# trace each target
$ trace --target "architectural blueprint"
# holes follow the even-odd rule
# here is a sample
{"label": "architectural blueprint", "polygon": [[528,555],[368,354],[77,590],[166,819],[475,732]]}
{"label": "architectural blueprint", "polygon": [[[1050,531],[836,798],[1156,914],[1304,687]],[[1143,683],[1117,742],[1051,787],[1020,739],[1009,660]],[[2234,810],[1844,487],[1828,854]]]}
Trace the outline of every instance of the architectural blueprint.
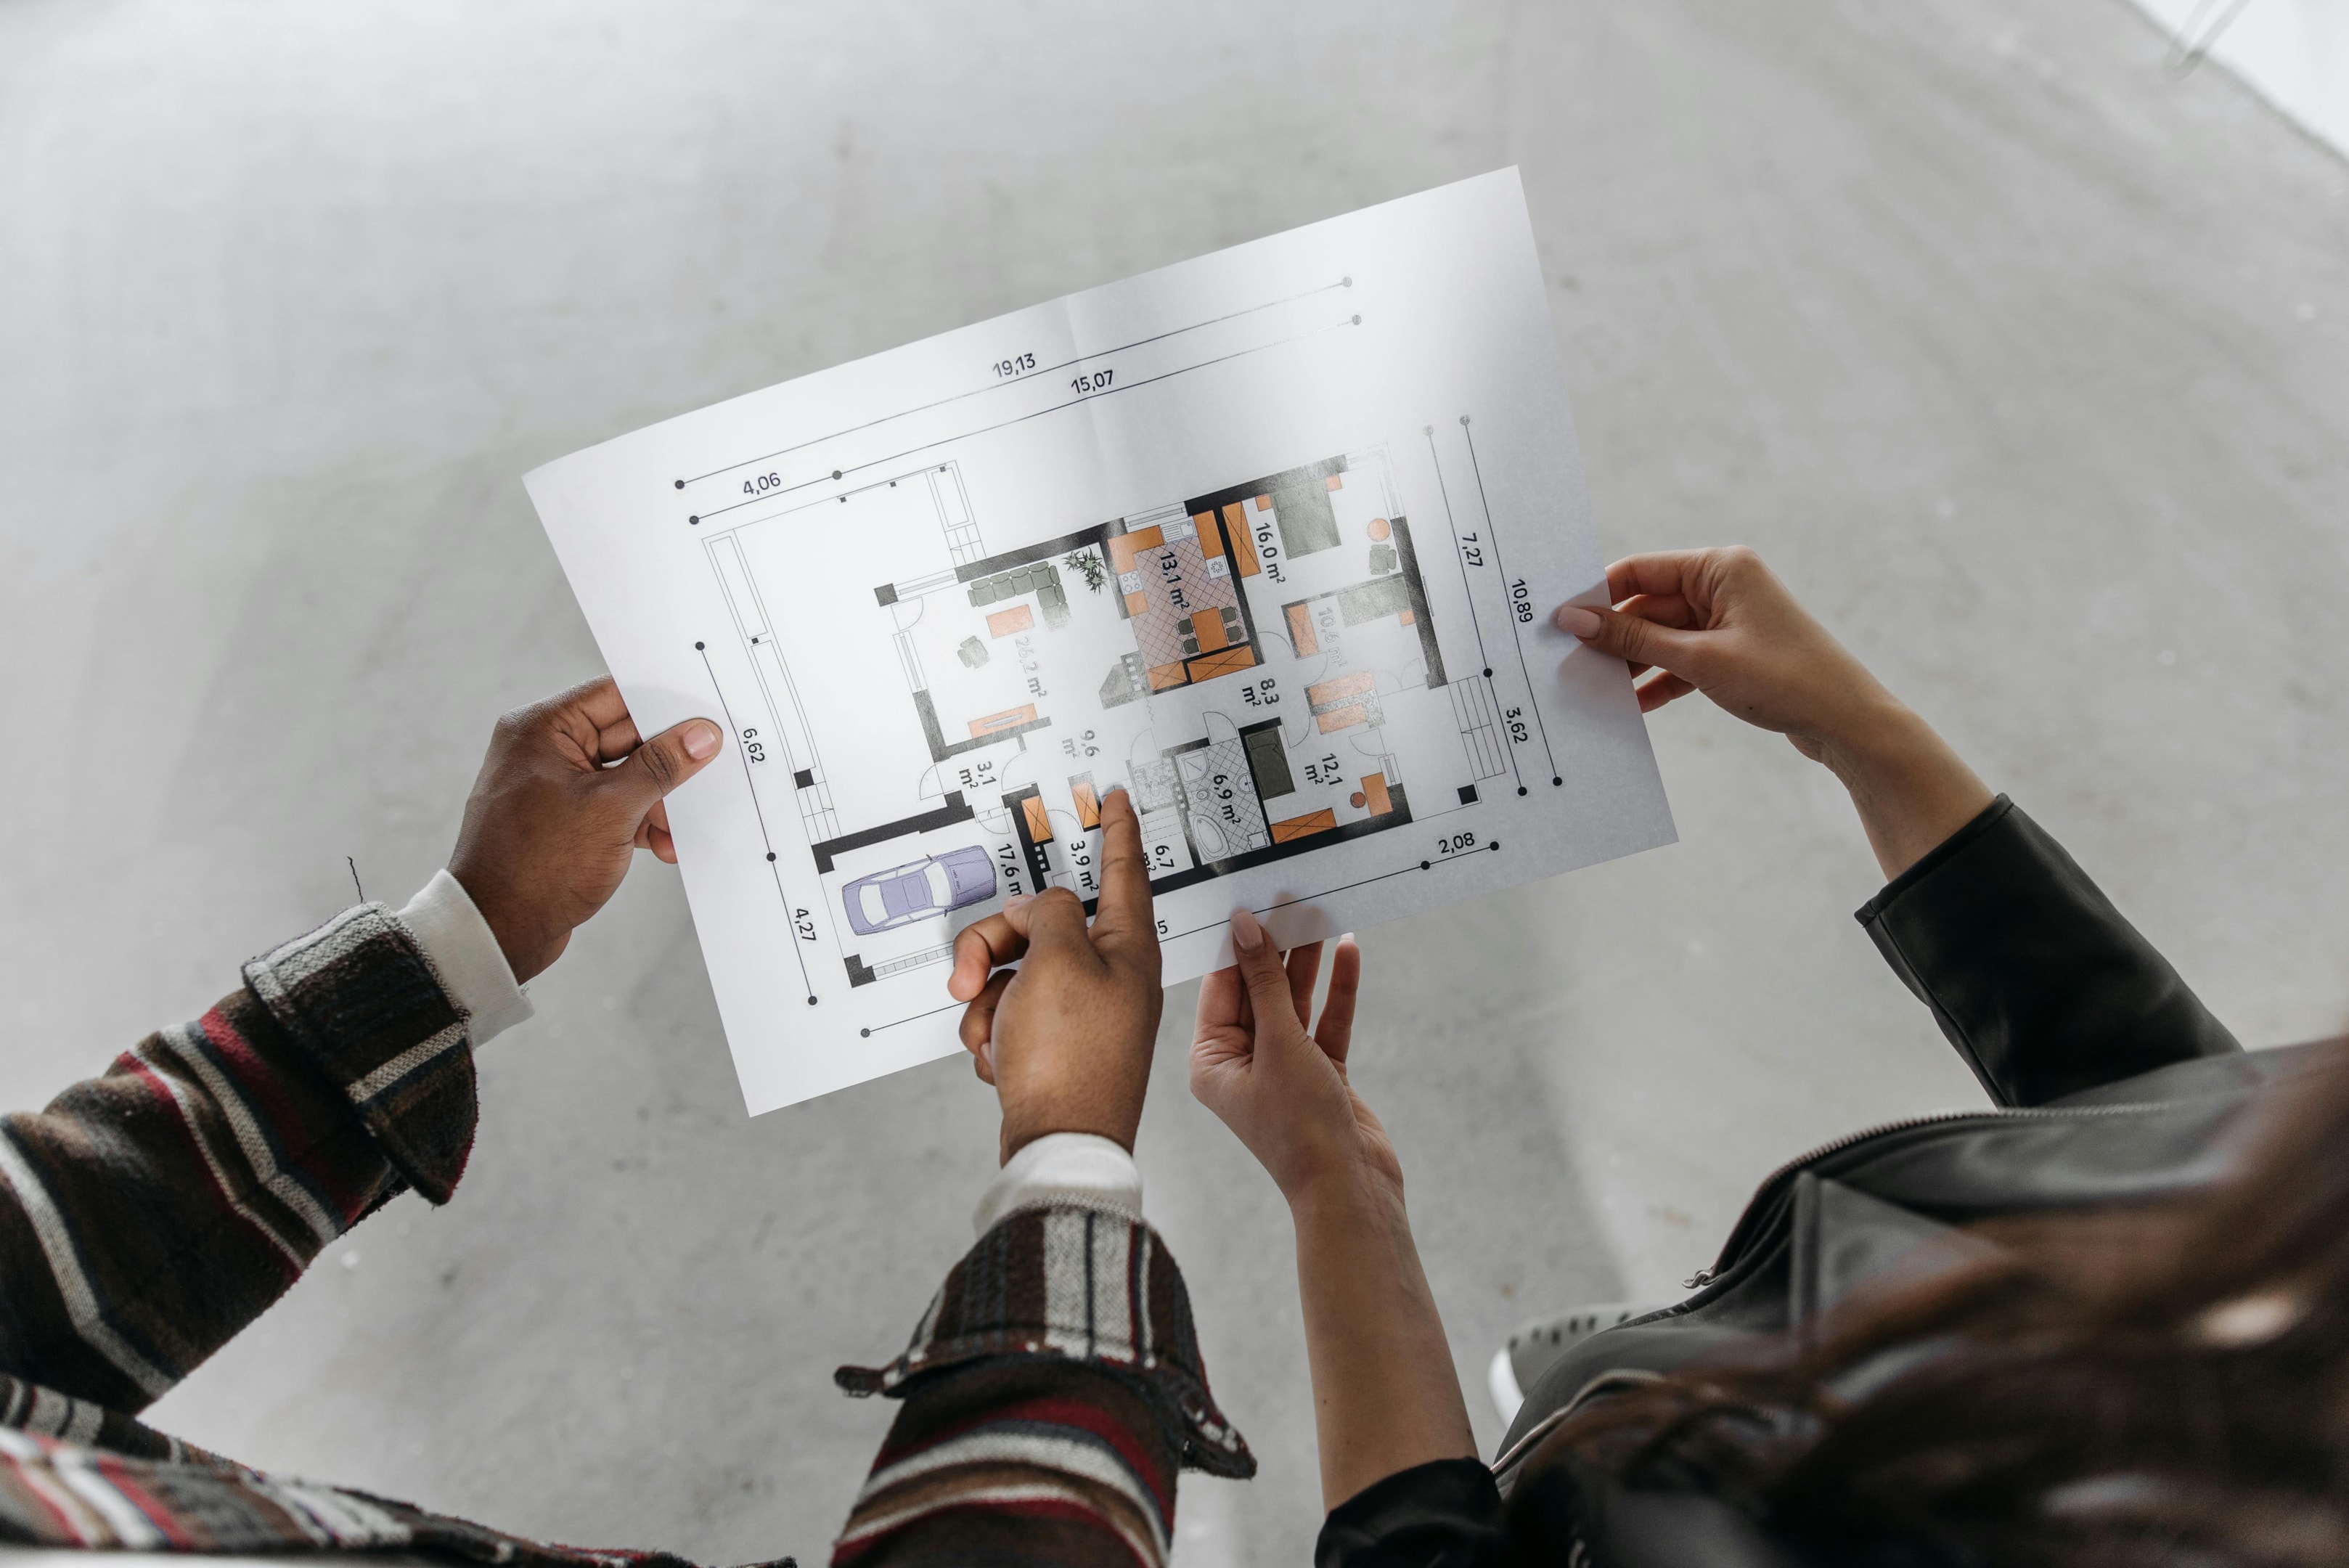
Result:
{"label": "architectural blueprint", "polygon": [[958,1049],[946,981],[955,932],[1014,896],[1056,887],[1094,898],[1103,793],[1125,786],[1139,811],[1170,983],[1228,961],[1227,913],[1245,900],[1285,943],[1324,936],[1670,840],[1671,825],[1623,668],[1549,628],[1549,607],[1604,593],[1521,193],[1506,171],[1054,302],[688,415],[539,469],[526,482],[613,670],[647,732],[698,713],[726,725],[730,750],[670,803],[688,890],[749,1106],[755,1114]]}

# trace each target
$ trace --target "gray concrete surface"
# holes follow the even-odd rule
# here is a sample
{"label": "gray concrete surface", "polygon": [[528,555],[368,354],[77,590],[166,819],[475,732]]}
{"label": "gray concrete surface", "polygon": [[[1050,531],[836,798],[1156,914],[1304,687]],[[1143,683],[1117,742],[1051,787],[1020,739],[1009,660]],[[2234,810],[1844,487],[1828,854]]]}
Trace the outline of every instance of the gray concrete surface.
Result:
{"label": "gray concrete surface", "polygon": [[[492,715],[599,665],[515,478],[531,465],[657,417],[1032,301],[1506,162],[1525,168],[1603,530],[1613,548],[1748,539],[1993,779],[2055,829],[2249,1041],[2278,1044],[2349,1023],[2344,680],[2349,674],[2349,171],[2215,70],[2168,82],[2158,35],[2119,0],[1643,1],[1638,5],[1191,4],[1118,16],[1059,0],[1003,6],[18,0],[0,6],[0,618],[12,760],[0,783],[0,1092],[26,1106],[226,988],[241,958],[346,902],[353,856],[369,894],[402,898],[441,861]],[[960,1248],[992,1147],[988,1097],[951,1064],[746,1121],[675,877],[648,861],[538,990],[540,1021],[486,1053],[480,1144],[456,1204],[394,1203],[153,1416],[212,1448],[573,1542],[663,1545],[716,1562],[824,1551],[888,1411],[835,1397],[829,1369],[888,1351]],[[1428,1260],[1487,1444],[1482,1362],[1511,1323],[1540,1307],[1662,1291],[1706,1260],[1754,1179],[1811,1140],[1976,1091],[1848,919],[1877,881],[1847,806],[1782,742],[1689,705],[1652,722],[1684,840],[1673,849],[1371,934],[1361,1080],[1402,1146]],[[1258,1481],[1185,1490],[1184,1563],[1304,1562],[1319,1515],[1288,1236],[1268,1183],[1180,1085],[1190,987],[1175,992],[1143,1148],[1154,1213],[1190,1272],[1214,1376],[1264,1462]]]}

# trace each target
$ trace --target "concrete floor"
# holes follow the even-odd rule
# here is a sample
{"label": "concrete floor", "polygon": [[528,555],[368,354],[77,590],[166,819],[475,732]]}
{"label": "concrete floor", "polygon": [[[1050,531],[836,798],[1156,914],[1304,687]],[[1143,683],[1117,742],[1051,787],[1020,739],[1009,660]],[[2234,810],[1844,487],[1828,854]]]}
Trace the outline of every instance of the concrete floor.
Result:
{"label": "concrete floor", "polygon": [[[241,959],[346,902],[354,857],[368,894],[401,899],[441,861],[493,714],[600,667],[516,479],[533,464],[666,414],[1075,288],[1514,161],[1524,167],[1608,546],[1749,540],[1981,766],[2061,836],[2248,1041],[2277,1044],[2347,1023],[2349,680],[2349,170],[2214,69],[2168,82],[2158,34],[2119,0],[1308,4],[1199,0],[1111,23],[1069,0],[953,13],[925,4],[421,5],[17,0],[0,10],[0,638],[17,761],[0,784],[4,1098],[27,1106],[226,988]],[[675,877],[649,861],[537,991],[540,1020],[486,1053],[480,1145],[456,1205],[393,1204],[153,1416],[211,1448],[570,1541],[820,1560],[888,1414],[831,1391],[832,1366],[887,1353],[959,1250],[992,1150],[991,1099],[951,1063],[746,1121]],[[1513,1322],[1547,1305],[1664,1292],[1708,1258],[1753,1180],[1802,1146],[1866,1121],[1978,1095],[1848,918],[1877,877],[1837,787],[1780,742],[1687,704],[1652,722],[1683,839],[1677,847],[1369,936],[1361,1081],[1403,1147],[1423,1243],[1486,1443],[1482,1364]],[[1153,1213],[1190,1274],[1213,1376],[1264,1463],[1257,1482],[1185,1487],[1184,1563],[1304,1562],[1319,1517],[1288,1242],[1269,1184],[1181,1088],[1188,986],[1175,992],[1142,1150]]]}

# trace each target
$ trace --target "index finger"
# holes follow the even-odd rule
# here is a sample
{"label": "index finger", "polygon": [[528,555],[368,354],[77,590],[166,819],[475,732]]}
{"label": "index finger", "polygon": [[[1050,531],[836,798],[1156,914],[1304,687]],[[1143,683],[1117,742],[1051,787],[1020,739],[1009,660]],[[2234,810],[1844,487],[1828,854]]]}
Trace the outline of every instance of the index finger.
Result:
{"label": "index finger", "polygon": [[1709,552],[1696,549],[1640,554],[1621,558],[1606,568],[1609,602],[1618,605],[1640,594],[1661,597],[1682,595],[1696,564]]}
{"label": "index finger", "polygon": [[629,711],[614,679],[609,674],[580,684],[556,695],[551,701],[557,707],[574,711],[601,732],[630,721]]}
{"label": "index finger", "polygon": [[1092,931],[1095,944],[1105,950],[1124,950],[1143,940],[1155,948],[1156,931],[1149,876],[1140,835],[1138,816],[1124,784],[1115,784],[1101,803],[1102,874]]}

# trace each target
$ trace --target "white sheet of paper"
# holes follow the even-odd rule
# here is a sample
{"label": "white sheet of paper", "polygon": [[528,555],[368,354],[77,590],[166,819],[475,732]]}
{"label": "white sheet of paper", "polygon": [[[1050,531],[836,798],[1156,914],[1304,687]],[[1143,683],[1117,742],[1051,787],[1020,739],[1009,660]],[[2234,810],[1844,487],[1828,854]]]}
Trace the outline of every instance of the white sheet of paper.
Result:
{"label": "white sheet of paper", "polygon": [[723,722],[730,747],[668,805],[689,901],[749,1109],[756,1115],[956,1051],[959,1011],[944,992],[954,932],[1039,885],[1094,892],[1099,795],[1124,784],[1141,810],[1170,983],[1229,962],[1227,913],[1245,901],[1284,946],[1366,926],[1671,841],[1671,819],[1625,668],[1551,628],[1555,604],[1604,598],[1603,577],[1528,220],[1510,169],[1283,234],[988,321],[683,415],[543,466],[525,483],[610,668],[645,733],[699,714]]}

